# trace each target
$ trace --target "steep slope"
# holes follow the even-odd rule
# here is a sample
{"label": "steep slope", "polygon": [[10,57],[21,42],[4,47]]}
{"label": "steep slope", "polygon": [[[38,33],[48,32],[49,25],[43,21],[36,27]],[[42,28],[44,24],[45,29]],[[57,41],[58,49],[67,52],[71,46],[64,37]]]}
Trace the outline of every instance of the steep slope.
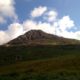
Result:
{"label": "steep slope", "polygon": [[22,45],[59,45],[72,44],[79,44],[80,42],[77,40],[72,39],[68,39],[54,35],[46,33],[40,30],[33,30],[29,31],[23,35],[22,35],[15,39],[6,44],[8,46],[12,45],[13,46],[19,45],[17,46]]}

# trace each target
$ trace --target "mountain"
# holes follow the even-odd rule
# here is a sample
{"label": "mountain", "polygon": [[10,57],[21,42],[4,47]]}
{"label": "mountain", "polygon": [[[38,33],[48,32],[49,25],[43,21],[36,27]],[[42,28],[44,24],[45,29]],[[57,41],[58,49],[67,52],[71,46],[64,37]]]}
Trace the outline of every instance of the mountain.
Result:
{"label": "mountain", "polygon": [[[70,79],[79,80],[80,78],[80,45],[70,45],[71,44],[80,44],[80,41],[72,39],[68,39],[54,35],[48,34],[40,30],[32,30],[22,35],[6,44],[4,46],[0,46],[0,80],[6,80],[4,79],[13,80],[11,79],[16,80],[14,79],[21,80],[72,80]],[[69,45],[67,45],[68,43]],[[27,46],[28,45],[30,46]],[[55,45],[57,46],[54,46]],[[10,47],[7,47],[8,46]]]}
{"label": "mountain", "polygon": [[72,44],[80,44],[80,41],[72,39],[69,39],[61,37],[54,35],[46,33],[40,30],[32,30],[27,32],[23,35],[22,35],[15,39],[11,41],[6,44],[8,46],[16,46],[16,45],[18,46],[21,45],[19,46],[23,45],[27,46],[28,45],[59,45]]}

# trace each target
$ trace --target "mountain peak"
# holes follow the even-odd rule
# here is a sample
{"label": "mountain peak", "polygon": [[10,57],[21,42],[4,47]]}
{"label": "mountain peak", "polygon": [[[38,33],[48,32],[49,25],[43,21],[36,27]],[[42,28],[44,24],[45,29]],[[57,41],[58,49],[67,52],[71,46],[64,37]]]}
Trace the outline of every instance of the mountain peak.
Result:
{"label": "mountain peak", "polygon": [[80,43],[78,40],[70,39],[68,39],[54,35],[46,33],[40,30],[31,30],[27,32],[23,35],[22,35],[15,39],[6,44],[6,45],[13,46],[26,45],[24,46],[31,45],[37,45],[35,44],[40,45],[58,45],[71,44],[76,44]]}
{"label": "mountain peak", "polygon": [[32,40],[43,39],[47,38],[48,39],[55,37],[53,36],[57,37],[54,35],[53,35],[46,33],[41,30],[31,30],[29,31],[24,35],[22,36],[27,36],[25,37],[29,40]]}

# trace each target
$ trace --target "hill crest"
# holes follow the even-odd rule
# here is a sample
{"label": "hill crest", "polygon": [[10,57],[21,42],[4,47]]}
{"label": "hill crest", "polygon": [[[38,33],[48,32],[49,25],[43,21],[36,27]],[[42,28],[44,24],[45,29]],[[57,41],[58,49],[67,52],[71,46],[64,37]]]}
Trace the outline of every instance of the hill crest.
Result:
{"label": "hill crest", "polygon": [[23,35],[22,35],[15,39],[7,43],[6,45],[10,46],[10,45],[14,46],[23,45],[27,46],[28,45],[59,45],[72,44],[80,44],[80,41],[72,39],[69,39],[61,37],[54,35],[46,33],[40,30],[32,30],[27,32]]}

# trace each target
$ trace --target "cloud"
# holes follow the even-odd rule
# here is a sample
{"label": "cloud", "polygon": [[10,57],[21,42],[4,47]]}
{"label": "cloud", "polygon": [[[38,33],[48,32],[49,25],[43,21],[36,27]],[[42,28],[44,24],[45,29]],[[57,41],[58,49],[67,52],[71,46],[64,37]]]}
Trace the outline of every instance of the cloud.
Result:
{"label": "cloud", "polygon": [[7,32],[1,31],[0,32],[0,45],[1,45],[9,41],[10,38],[9,37],[6,33]]}
{"label": "cloud", "polygon": [[77,31],[72,35],[76,37],[74,38],[80,40],[80,30],[78,31]]}
{"label": "cloud", "polygon": [[15,4],[14,0],[0,0],[0,24],[6,23],[7,22],[7,18],[11,18],[9,19],[13,20],[13,23],[8,26],[8,30],[2,31],[4,30],[0,30],[0,45],[1,45],[8,42],[9,41],[17,37],[21,34],[22,34],[23,30],[23,27],[20,25],[22,24],[20,24],[16,22],[15,22],[18,18],[17,13],[16,15],[14,4]]}
{"label": "cloud", "polygon": [[13,23],[8,26],[8,30],[2,31],[4,30],[0,30],[0,45],[1,45],[8,42],[9,41],[17,37],[21,34],[22,34],[21,31],[24,32],[22,30],[22,26],[18,23],[15,22],[18,20],[18,17],[15,11],[15,9],[14,4],[15,4],[14,0],[0,0],[0,24],[3,24],[7,22],[7,18],[11,19],[13,22]]}
{"label": "cloud", "polygon": [[[70,22],[72,21],[71,19],[66,23],[66,26],[63,26],[63,28],[61,28],[61,26],[60,26],[59,21],[63,20],[63,23],[64,23],[64,21],[63,18],[57,21],[57,22],[53,22],[53,24],[48,22],[38,22],[39,21],[27,20],[23,23],[23,28],[24,28],[24,30],[25,32],[30,30],[41,30],[47,33],[54,34],[55,35],[61,36],[66,38],[74,38],[74,39],[78,39],[79,37],[76,37],[77,34],[73,32],[69,32],[66,30],[69,27],[69,28],[72,28],[73,25],[69,26],[69,24],[71,24]],[[67,26],[68,25],[68,26]],[[65,28],[64,27],[65,27]],[[63,30],[64,29],[64,30]]]}
{"label": "cloud", "polygon": [[11,36],[12,40],[13,39],[17,37],[23,33],[23,26],[19,23],[12,23],[14,24],[10,24],[7,31],[8,35]]}
{"label": "cloud", "polygon": [[38,22],[30,20],[28,20],[24,22],[23,25],[25,31],[28,31],[33,29],[33,30],[37,29],[35,30],[41,30],[47,33],[54,34],[55,32],[55,26],[50,24],[51,23],[43,22],[45,23],[41,22]]}
{"label": "cloud", "polygon": [[48,12],[47,11],[46,18],[49,22],[52,22],[56,20],[57,18],[58,13],[56,11],[52,10]]}
{"label": "cloud", "polygon": [[6,17],[12,18],[13,20],[17,20],[18,17],[15,11],[15,9],[14,4],[15,4],[14,0],[0,0],[0,16],[6,19]]}
{"label": "cloud", "polygon": [[80,31],[72,32],[74,31],[68,31],[68,30],[73,28],[74,29],[76,28],[74,27],[75,25],[74,21],[68,16],[63,16],[60,20],[59,18],[57,22],[56,23],[57,26],[56,31],[56,35],[61,36],[67,38],[77,39],[80,40],[80,37],[77,35],[80,35]]}
{"label": "cloud", "polygon": [[58,24],[61,31],[65,31],[66,29],[70,29],[74,27],[75,25],[73,20],[71,20],[69,16],[64,16],[63,18],[58,21]]}
{"label": "cloud", "polygon": [[32,18],[38,17],[44,14],[47,9],[47,7],[43,6],[39,6],[38,8],[34,8],[31,12],[31,17],[34,17]]}
{"label": "cloud", "polygon": [[2,31],[0,31],[0,45],[1,45],[8,42],[13,39],[23,34],[24,30],[23,32],[23,26],[21,24],[17,23],[12,23],[14,24],[10,24],[8,27],[8,30]]}

